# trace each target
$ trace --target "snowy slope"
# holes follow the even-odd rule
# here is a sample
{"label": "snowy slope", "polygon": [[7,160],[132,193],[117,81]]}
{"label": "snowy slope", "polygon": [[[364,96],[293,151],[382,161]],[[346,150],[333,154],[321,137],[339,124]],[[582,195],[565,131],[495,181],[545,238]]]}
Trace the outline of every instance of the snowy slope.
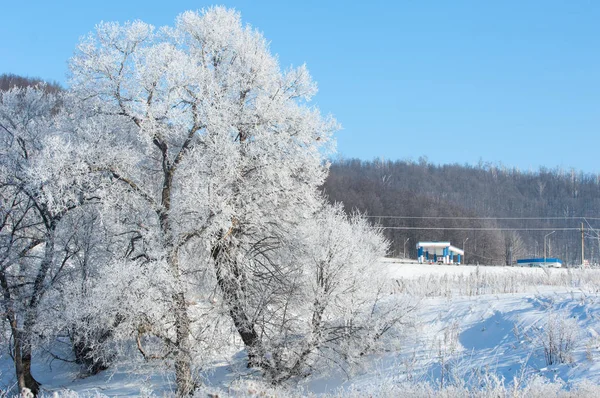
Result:
{"label": "snowy slope", "polygon": [[[566,389],[583,381],[600,384],[600,296],[596,270],[551,270],[496,267],[447,266],[386,263],[382,265],[398,283],[398,294],[417,294],[418,306],[410,324],[405,327],[403,339],[384,353],[372,354],[349,372],[336,369],[298,381],[293,390],[297,395],[316,394],[358,395],[362,392],[377,395],[404,383],[425,383],[432,388],[444,388],[450,386],[476,387],[493,376],[508,383],[516,381],[524,384],[535,376],[542,376]],[[70,390],[85,395],[100,394],[110,396],[170,395],[173,390],[172,375],[159,370],[151,364],[142,363],[133,356],[112,370],[96,376],[80,379],[76,368],[72,364],[41,362],[35,364],[34,374],[49,392]],[[202,371],[205,392],[232,391],[241,396],[266,389],[243,366],[243,352],[227,362],[216,363]],[[563,339],[565,344],[562,363],[547,364],[543,348],[552,339]],[[10,361],[5,354],[2,359],[2,379],[5,385],[11,383]]]}
{"label": "snowy slope", "polygon": [[[311,391],[326,392],[341,386],[347,388],[371,385],[386,378],[397,381],[415,380],[427,382],[437,386],[459,383],[476,383],[486,374],[492,373],[510,381],[540,375],[553,379],[558,378],[569,384],[576,384],[585,380],[600,384],[600,366],[597,362],[600,357],[600,298],[596,295],[571,292],[546,292],[504,295],[486,295],[470,297],[442,298],[423,298],[417,317],[419,321],[409,333],[401,351],[372,357],[366,371],[336,386],[331,379],[324,378],[313,380],[309,385]],[[547,366],[544,358],[543,341],[547,338],[548,320],[552,318],[565,321],[574,342],[567,363]]]}

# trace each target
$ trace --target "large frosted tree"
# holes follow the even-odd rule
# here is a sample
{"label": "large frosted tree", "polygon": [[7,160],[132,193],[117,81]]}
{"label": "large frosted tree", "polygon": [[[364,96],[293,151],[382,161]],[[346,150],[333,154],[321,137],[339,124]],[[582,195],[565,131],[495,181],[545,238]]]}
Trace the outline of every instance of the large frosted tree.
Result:
{"label": "large frosted tree", "polygon": [[[43,323],[46,335],[69,331],[77,358],[95,373],[108,365],[102,349],[111,346],[109,339],[135,340],[143,357],[173,360],[178,396],[189,396],[195,389],[194,365],[222,343],[231,345],[230,330],[234,329],[247,353],[248,366],[260,369],[273,382],[281,382],[317,369],[321,360],[343,362],[365,354],[402,320],[405,309],[389,303],[385,276],[369,272],[388,247],[380,232],[358,217],[347,218],[339,208],[328,205],[318,190],[327,173],[326,155],[337,123],[308,105],[317,89],[304,66],[282,71],[261,33],[242,25],[238,13],[217,6],[202,12],[186,12],[178,17],[175,26],[157,29],[140,21],[125,24],[103,23],[80,44],[71,62],[71,89],[50,108],[33,113],[17,104],[19,100],[42,95],[30,90],[4,97],[3,140],[11,146],[3,155],[2,205],[11,211],[3,215],[3,254],[0,272],[7,321],[24,319],[22,327],[15,323],[13,335],[20,338],[24,361],[16,361],[17,367],[30,366],[34,326]],[[39,317],[41,302],[60,311],[60,316]],[[27,367],[21,387],[39,387]],[[162,344],[144,347],[144,334],[159,337]],[[33,280],[22,286],[14,279],[24,273]],[[15,120],[23,120],[20,125],[5,127]]]}
{"label": "large frosted tree", "polygon": [[[322,145],[328,143],[336,123],[305,104],[317,90],[304,66],[282,72],[260,32],[242,25],[236,12],[218,7],[200,13],[186,12],[178,17],[175,26],[158,29],[139,21],[123,24],[103,23],[80,44],[71,64],[72,110],[82,116],[82,122],[74,128],[85,143],[79,145],[78,161],[86,165],[87,171],[104,177],[106,182],[100,194],[106,211],[132,240],[128,260],[149,269],[162,279],[158,290],[167,314],[157,315],[150,323],[162,316],[172,318],[172,329],[163,331],[174,352],[178,395],[188,395],[193,389],[192,356],[198,341],[192,341],[192,322],[197,321],[189,306],[203,294],[199,289],[203,282],[198,280],[209,267],[223,299],[223,303],[248,350],[251,365],[260,365],[262,354],[247,302],[256,296],[246,290],[248,257],[266,259],[269,248],[279,244],[284,227],[312,214],[320,203],[316,188],[327,174],[322,159]],[[247,251],[251,246],[257,252],[252,255]]]}

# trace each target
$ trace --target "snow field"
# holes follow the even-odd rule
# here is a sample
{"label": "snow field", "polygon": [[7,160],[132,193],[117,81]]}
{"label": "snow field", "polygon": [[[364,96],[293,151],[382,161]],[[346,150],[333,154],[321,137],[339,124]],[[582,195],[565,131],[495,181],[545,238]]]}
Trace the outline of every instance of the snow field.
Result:
{"label": "snow field", "polygon": [[[600,379],[600,366],[596,363],[600,357],[600,299],[596,294],[591,295],[580,292],[545,292],[543,293],[526,293],[451,297],[423,298],[416,316],[417,322],[408,329],[400,350],[373,357],[360,373],[334,387],[331,378],[324,377],[309,384],[309,390],[320,393],[328,393],[340,396],[358,396],[362,393],[377,396],[392,396],[401,392],[403,396],[467,396],[536,396],[534,392],[555,391],[551,396],[597,396]],[[549,336],[560,337],[572,343],[565,353],[565,362],[547,365],[543,349],[548,343]],[[594,391],[591,395],[582,390],[583,386]]]}
{"label": "snow field", "polygon": [[[345,397],[372,396],[390,397],[395,396],[419,397],[432,396],[461,397],[465,396],[558,397],[600,396],[600,297],[597,292],[599,276],[597,270],[539,269],[505,267],[439,266],[388,263],[381,266],[398,282],[395,294],[417,302],[417,308],[408,319],[399,339],[385,348],[385,352],[370,355],[351,369],[334,368],[302,380],[295,380],[284,387],[272,387],[263,383],[258,375],[243,367],[243,350],[226,361],[216,362],[198,372],[203,384],[196,396],[299,396]],[[44,384],[47,396],[172,396],[175,390],[173,376],[158,366],[140,361],[132,349],[130,358],[123,358],[115,368],[95,376],[80,379],[75,366],[55,361],[37,362],[33,372]],[[557,350],[564,349],[562,362],[547,364],[545,349],[553,340]],[[2,356],[3,391],[13,383],[10,357]]]}
{"label": "snow field", "polygon": [[386,261],[381,263],[383,271],[396,281],[396,293],[404,293],[424,297],[441,296],[464,295],[470,296],[484,294],[515,293],[545,290],[555,291],[555,288],[578,289],[587,292],[597,292],[600,287],[600,269],[551,268],[533,268],[490,266],[472,266],[438,265],[407,263],[398,263]]}

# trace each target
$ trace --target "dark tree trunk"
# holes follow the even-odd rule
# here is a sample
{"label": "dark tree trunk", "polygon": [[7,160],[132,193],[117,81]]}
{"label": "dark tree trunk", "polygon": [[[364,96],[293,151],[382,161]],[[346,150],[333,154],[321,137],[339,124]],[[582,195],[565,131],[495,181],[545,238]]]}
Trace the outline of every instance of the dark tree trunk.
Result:
{"label": "dark tree trunk", "polygon": [[[34,379],[31,373],[32,353],[32,343],[31,339],[33,331],[33,327],[35,322],[35,308],[31,308],[26,315],[23,327],[23,331],[20,333],[22,368],[22,375],[24,386],[30,390],[36,397],[39,391],[40,383]],[[21,391],[23,387],[20,384]]]}
{"label": "dark tree trunk", "polygon": [[39,392],[40,384],[31,374],[31,366],[32,360],[31,345],[28,341],[24,341],[22,348],[22,370],[21,377],[19,377],[19,386],[22,391],[24,387],[28,388],[33,394],[35,396],[37,396]]}
{"label": "dark tree trunk", "polygon": [[[6,318],[9,323],[13,339],[13,351],[16,376],[20,392],[27,387],[36,397],[39,391],[40,383],[35,380],[31,373],[31,345],[27,334],[27,327],[25,333],[19,328],[18,321],[12,305],[12,298],[9,289],[8,282],[3,272],[0,272],[0,283],[4,292],[3,296],[4,300],[4,305],[6,313]],[[29,316],[26,322],[26,327],[29,322]]]}
{"label": "dark tree trunk", "polygon": [[22,391],[26,388],[30,390],[36,397],[39,392],[40,383],[32,376],[31,371],[32,354],[31,353],[31,345],[18,327],[16,319],[15,319],[10,322],[11,330],[13,337],[13,350],[15,369],[19,390]]}
{"label": "dark tree trunk", "polygon": [[228,261],[222,258],[223,251],[226,250],[223,246],[223,241],[214,246],[211,252],[214,261],[217,280],[218,285],[223,294],[228,307],[231,318],[246,348],[248,356],[248,367],[265,367],[267,364],[263,361],[264,352],[260,338],[250,318],[244,309],[243,300],[243,291],[244,287],[240,286],[241,272],[238,265],[235,261]]}

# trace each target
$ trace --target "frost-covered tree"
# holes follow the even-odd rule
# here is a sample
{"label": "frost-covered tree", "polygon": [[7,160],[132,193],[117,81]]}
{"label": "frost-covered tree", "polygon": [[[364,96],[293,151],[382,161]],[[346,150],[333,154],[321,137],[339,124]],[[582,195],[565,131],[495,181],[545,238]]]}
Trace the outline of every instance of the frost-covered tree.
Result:
{"label": "frost-covered tree", "polygon": [[81,190],[73,191],[69,186],[57,191],[54,186],[39,172],[55,160],[48,157],[48,150],[57,142],[54,135],[57,130],[57,115],[61,100],[60,95],[51,94],[42,86],[19,89],[14,88],[0,94],[0,218],[0,285],[2,293],[3,316],[11,328],[11,349],[19,387],[29,389],[36,395],[40,386],[31,373],[32,349],[36,338],[35,328],[44,299],[66,271],[66,265],[75,252],[69,244],[71,232],[62,227],[63,220],[88,200]]}
{"label": "frost-covered tree", "polygon": [[[104,23],[81,43],[71,63],[73,96],[85,121],[76,128],[87,144],[80,146],[78,159],[90,172],[104,176],[107,182],[100,195],[106,212],[131,240],[131,251],[126,259],[153,274],[139,290],[160,299],[151,304],[137,303],[136,307],[145,307],[143,314],[151,328],[158,328],[173,351],[178,394],[185,395],[193,391],[192,356],[201,339],[196,332],[192,343],[192,321],[203,322],[194,317],[196,306],[208,293],[200,289],[211,281],[206,269],[211,271],[233,322],[249,350],[250,362],[254,361],[258,339],[246,306],[245,284],[242,279],[247,276],[243,251],[250,245],[257,250],[278,239],[270,239],[273,224],[293,223],[300,217],[309,217],[319,202],[316,188],[327,174],[321,158],[320,147],[328,141],[337,124],[304,104],[317,91],[304,66],[282,72],[261,34],[249,27],[242,26],[238,13],[221,8],[213,8],[201,13],[187,12],[178,17],[175,26],[158,29],[138,21],[124,25]],[[141,274],[133,272],[129,285],[132,291]]]}
{"label": "frost-covered tree", "polygon": [[[97,364],[107,337],[125,340],[133,336],[143,357],[173,359],[178,396],[188,396],[195,388],[193,365],[199,356],[207,355],[227,338],[228,325],[234,327],[246,350],[249,366],[261,368],[276,383],[301,374],[317,365],[319,358],[343,358],[365,354],[402,320],[402,312],[382,298],[390,292],[377,272],[368,273],[387,248],[384,239],[361,218],[347,219],[339,208],[328,208],[318,190],[328,172],[324,157],[338,123],[308,105],[317,89],[304,66],[282,71],[261,33],[242,25],[238,13],[219,7],[200,12],[187,12],[179,16],[174,27],[155,28],[140,21],[125,24],[103,23],[81,42],[71,64],[72,80],[62,113],[42,151],[45,161],[32,169],[43,184],[47,207],[62,212],[93,199],[97,204],[89,214],[68,219],[77,252],[70,257],[74,272],[54,291],[63,311],[55,330],[68,325],[73,331],[76,354]],[[160,337],[163,346],[146,349],[144,335]]]}
{"label": "frost-covered tree", "polygon": [[62,223],[62,229],[66,232],[59,235],[58,243],[63,247],[68,248],[71,254],[66,265],[67,270],[54,284],[53,288],[46,296],[46,310],[38,316],[37,328],[44,337],[45,349],[58,359],[65,359],[65,351],[61,344],[56,351],[57,340],[70,341],[72,348],[72,357],[67,360],[73,360],[80,365],[84,374],[95,374],[108,368],[115,356],[114,347],[114,328],[121,321],[117,313],[111,313],[102,305],[105,301],[93,294],[99,278],[107,267],[124,247],[124,242],[113,236],[103,222],[96,207],[86,206],[85,211],[72,212]]}
{"label": "frost-covered tree", "polygon": [[271,264],[281,263],[279,275],[285,275],[286,283],[276,283],[269,280],[268,286],[278,286],[279,291],[263,287],[262,291],[269,291],[269,296],[263,293],[258,297],[266,297],[250,313],[257,314],[255,324],[265,352],[263,367],[273,382],[280,382],[293,377],[306,375],[318,369],[330,368],[332,364],[345,365],[370,352],[382,344],[389,346],[390,338],[397,337],[414,308],[414,303],[392,296],[391,280],[381,268],[380,258],[386,254],[388,244],[380,231],[359,215],[348,217],[338,205],[333,207],[324,204],[313,216],[295,225],[285,244],[271,255]]}

